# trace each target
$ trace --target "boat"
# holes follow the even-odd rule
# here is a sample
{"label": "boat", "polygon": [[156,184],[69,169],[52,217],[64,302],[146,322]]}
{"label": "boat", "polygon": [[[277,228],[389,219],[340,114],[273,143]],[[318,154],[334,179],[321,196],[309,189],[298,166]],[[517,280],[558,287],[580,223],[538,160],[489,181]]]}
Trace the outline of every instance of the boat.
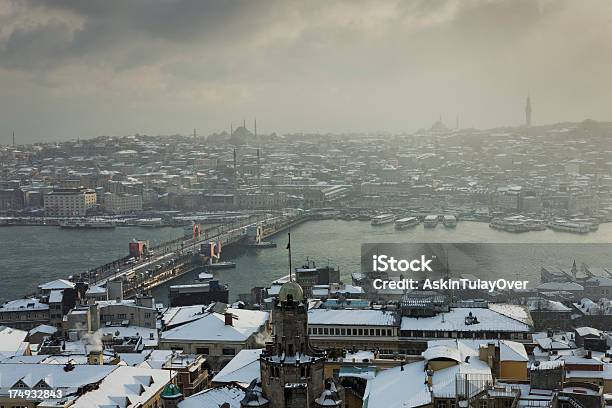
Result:
{"label": "boat", "polygon": [[424,219],[423,224],[425,228],[434,228],[437,226],[439,219],[438,215],[427,215]]}
{"label": "boat", "polygon": [[162,218],[145,218],[143,219],[137,219],[135,222],[137,226],[150,228],[161,227],[163,226],[163,222]]}
{"label": "boat", "polygon": [[569,232],[582,234],[590,232],[591,228],[589,224],[583,223],[571,222],[566,220],[560,219],[556,219],[548,223],[548,228],[557,231]]}
{"label": "boat", "polygon": [[69,220],[60,223],[60,228],[65,229],[112,229],[117,226],[111,221],[103,220],[85,220],[75,221]]}
{"label": "boat", "polygon": [[207,265],[206,266],[208,270],[227,269],[231,269],[236,267],[236,263],[229,261],[220,261],[212,263],[211,263]]}
{"label": "boat", "polygon": [[415,217],[404,217],[406,218],[402,218],[395,221],[395,229],[399,230],[403,230],[417,225],[419,224],[419,220]]}
{"label": "boat", "polygon": [[589,226],[590,231],[597,231],[599,227],[599,223],[596,219],[592,218],[579,218],[575,217],[577,218],[571,218],[569,221],[573,223],[577,223],[584,224]]}
{"label": "boat", "polygon": [[528,226],[524,222],[520,220],[516,220],[505,218],[507,219],[494,219],[490,222],[489,227],[491,228],[508,232],[517,233],[528,232],[529,230]]}
{"label": "boat", "polygon": [[247,244],[248,247],[253,248],[259,249],[270,248],[276,248],[277,244],[273,242],[265,241],[261,241],[259,242],[254,242]]}
{"label": "boat", "polygon": [[200,282],[205,282],[210,280],[214,278],[213,274],[211,274],[206,272],[202,272],[198,274],[198,278],[197,281]]}
{"label": "boat", "polygon": [[443,222],[444,226],[448,228],[452,228],[456,227],[457,223],[457,220],[455,216],[451,215],[444,215],[443,218]]}
{"label": "boat", "polygon": [[394,222],[396,217],[392,214],[380,214],[382,215],[378,215],[371,218],[371,225],[382,225]]}

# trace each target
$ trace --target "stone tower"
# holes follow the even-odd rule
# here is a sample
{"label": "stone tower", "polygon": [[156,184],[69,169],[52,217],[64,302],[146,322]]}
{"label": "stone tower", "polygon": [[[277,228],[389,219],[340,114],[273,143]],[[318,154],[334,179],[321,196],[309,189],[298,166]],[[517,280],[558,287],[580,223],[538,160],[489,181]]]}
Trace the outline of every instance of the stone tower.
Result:
{"label": "stone tower", "polygon": [[282,286],[272,312],[273,339],[272,343],[268,343],[260,358],[261,380],[263,393],[270,402],[270,407],[289,408],[298,408],[317,407],[316,399],[325,391],[324,366],[325,358],[324,354],[312,348],[309,342],[307,326],[307,306],[302,288],[295,282],[289,281]]}

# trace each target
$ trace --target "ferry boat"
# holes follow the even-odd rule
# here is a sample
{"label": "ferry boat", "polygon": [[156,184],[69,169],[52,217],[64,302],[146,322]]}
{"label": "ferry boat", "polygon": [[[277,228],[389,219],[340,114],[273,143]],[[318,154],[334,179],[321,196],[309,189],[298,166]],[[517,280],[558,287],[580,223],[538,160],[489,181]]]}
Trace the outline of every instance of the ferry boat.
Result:
{"label": "ferry boat", "polygon": [[268,248],[276,248],[277,244],[273,242],[267,241],[259,241],[261,242],[256,242],[248,243],[247,246],[251,248],[261,249]]}
{"label": "ferry boat", "polygon": [[392,214],[380,214],[382,215],[378,215],[371,218],[371,225],[382,225],[394,222],[396,217]]}
{"label": "ferry boat", "polygon": [[71,220],[60,222],[60,228],[65,229],[112,229],[117,226],[111,221],[103,220],[79,220],[77,221]]}
{"label": "ferry boat", "polygon": [[548,227],[553,230],[558,231],[577,233],[583,234],[591,231],[590,225],[582,223],[572,222],[566,220],[560,219],[556,219],[548,223]]}
{"label": "ferry boat", "polygon": [[408,228],[413,227],[419,224],[419,220],[415,217],[404,217],[406,218],[402,218],[395,221],[395,229],[399,230],[403,230]]}
{"label": "ferry boat", "polygon": [[444,215],[443,218],[443,223],[446,228],[452,228],[456,227],[457,223],[457,220],[455,216],[451,215]]}
{"label": "ferry boat", "polygon": [[136,226],[150,228],[161,227],[163,226],[163,222],[162,218],[147,218],[143,219],[139,219],[135,220]]}
{"label": "ferry boat", "polygon": [[236,263],[229,261],[217,261],[219,262],[210,263],[206,266],[208,270],[227,269],[231,269],[236,267]]}
{"label": "ferry boat", "polygon": [[438,215],[427,215],[424,219],[423,224],[425,228],[435,228],[437,225],[439,221],[439,219]]}
{"label": "ferry boat", "polygon": [[200,283],[209,281],[213,279],[214,278],[213,274],[205,272],[202,272],[198,274],[198,278],[197,281],[200,282]]}
{"label": "ferry boat", "polygon": [[592,218],[582,218],[574,217],[576,218],[571,218],[569,221],[573,223],[577,223],[584,224],[589,226],[590,231],[597,231],[599,227],[599,223],[596,219]]}
{"label": "ferry boat", "polygon": [[528,226],[523,222],[518,220],[508,219],[493,219],[488,226],[491,228],[501,230],[508,232],[517,233],[528,232],[529,230]]}

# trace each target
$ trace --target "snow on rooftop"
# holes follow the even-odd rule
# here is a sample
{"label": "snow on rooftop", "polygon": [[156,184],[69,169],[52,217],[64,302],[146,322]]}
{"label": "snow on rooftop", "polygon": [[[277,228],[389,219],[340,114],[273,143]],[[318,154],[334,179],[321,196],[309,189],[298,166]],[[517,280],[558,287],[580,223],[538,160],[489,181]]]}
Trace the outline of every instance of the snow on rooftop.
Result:
{"label": "snow on rooftop", "polygon": [[392,326],[396,324],[397,316],[394,312],[379,310],[345,309],[312,309],[308,311],[308,325],[349,325],[372,326]]}
{"label": "snow on rooftop", "polygon": [[241,408],[240,401],[245,398],[245,393],[243,389],[234,385],[225,385],[227,386],[206,389],[198,393],[186,398],[178,404],[178,408],[218,408],[225,403],[229,404],[229,408]]}
{"label": "snow on rooftop", "polygon": [[244,349],[239,352],[212,380],[213,383],[230,383],[234,382],[246,387],[250,384],[253,379],[259,379],[260,375],[260,366],[259,359],[262,349]]}
{"label": "snow on rooftop", "polygon": [[37,287],[41,290],[61,290],[65,289],[74,288],[75,284],[74,283],[64,279],[58,279],[53,281],[51,281],[40,285]]}
{"label": "snow on rooftop", "polygon": [[[380,407],[391,408],[403,408],[418,407],[432,403],[432,394],[429,390],[426,383],[427,376],[425,368],[425,361],[419,361],[399,367],[395,367],[382,371],[373,379],[368,381],[364,398],[364,408],[376,408]],[[487,364],[472,357],[468,362],[462,362],[447,368],[435,371],[432,379],[433,389],[433,395],[446,398],[454,398],[456,391],[456,379],[458,373],[468,376],[477,376],[481,379],[485,378],[491,379],[491,372]]]}
{"label": "snow on rooftop", "polygon": [[[471,331],[527,332],[530,332],[530,326],[526,324],[487,308],[451,308],[449,312],[444,313],[431,317],[402,317],[401,326],[402,331],[412,330],[433,331],[457,331],[462,332]],[[478,319],[478,323],[468,325],[465,320],[470,312]]]}
{"label": "snow on rooftop", "polygon": [[[506,340],[459,339],[442,339],[440,340],[431,340],[427,342],[428,348],[423,354],[424,358],[428,360],[435,358],[450,358],[459,361],[465,361],[466,356],[479,358],[479,347],[484,347],[492,343],[500,348],[500,361],[522,361],[526,362],[530,359],[523,344],[514,341]],[[458,354],[444,350],[444,348],[448,348],[457,350]],[[440,348],[437,352],[434,350]]]}
{"label": "snow on rooftop", "polygon": [[77,408],[108,407],[116,407],[121,408],[134,407],[142,405],[157,394],[170,380],[171,373],[169,371],[136,367],[122,366],[116,366],[118,367],[106,376],[97,389],[88,392],[77,399],[72,407]]}
{"label": "snow on rooftop", "polygon": [[49,310],[49,305],[41,302],[38,298],[28,298],[26,299],[18,299],[7,302],[0,306],[0,311],[9,311],[32,310]]}
{"label": "snow on rooftop", "polygon": [[49,303],[61,303],[63,299],[63,290],[51,290],[49,294]]}
{"label": "snow on rooftop", "polygon": [[202,305],[193,305],[189,306],[170,307],[163,313],[162,318],[162,322],[168,327],[176,326],[188,322],[193,321],[199,318],[203,315],[203,311],[208,306]]}
{"label": "snow on rooftop", "polygon": [[196,320],[171,329],[162,333],[162,340],[174,340],[219,341],[236,341],[241,342],[246,340],[253,334],[259,331],[262,326],[268,321],[269,316],[268,312],[228,308],[227,311],[233,315],[232,325],[226,325],[224,315],[219,313],[211,313],[205,314]]}
{"label": "snow on rooftop", "polygon": [[57,328],[54,326],[47,325],[43,324],[40,325],[35,327],[28,332],[30,336],[38,333],[49,334],[49,335],[53,334],[57,332]]}
{"label": "snow on rooftop", "polygon": [[26,338],[28,333],[24,331],[4,326],[0,326],[0,351],[4,354],[13,354],[17,352],[21,347]]}
{"label": "snow on rooftop", "polygon": [[532,320],[527,308],[523,306],[504,303],[489,303],[489,309],[508,317],[523,323],[530,325],[533,325]]}
{"label": "snow on rooftop", "polygon": [[104,365],[77,365],[70,371],[65,371],[63,365],[51,364],[8,364],[2,363],[0,366],[0,388],[5,389],[9,388],[13,389],[19,381],[28,388],[32,388],[38,385],[42,379],[50,389],[54,389],[71,390],[75,391],[84,385],[97,383],[106,377],[117,368],[116,366]]}

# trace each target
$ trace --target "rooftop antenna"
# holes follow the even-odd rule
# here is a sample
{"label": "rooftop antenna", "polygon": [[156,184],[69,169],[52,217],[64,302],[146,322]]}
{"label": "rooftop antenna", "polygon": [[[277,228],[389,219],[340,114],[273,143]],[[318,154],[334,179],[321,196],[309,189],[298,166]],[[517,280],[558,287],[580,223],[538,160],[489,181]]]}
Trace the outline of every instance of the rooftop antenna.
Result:
{"label": "rooftop antenna", "polygon": [[292,233],[288,232],[288,242],[286,248],[288,251],[289,273],[289,281],[292,281],[292,264],[291,245],[291,234]]}
{"label": "rooftop antenna", "polygon": [[15,145],[15,133],[13,130],[12,135],[12,143],[14,147]]}
{"label": "rooftop antenna", "polygon": [[244,118],[243,121],[243,126],[246,130],[246,122]]}
{"label": "rooftop antenna", "polygon": [[256,138],[257,136],[257,121],[255,117],[254,122],[254,134]]}
{"label": "rooftop antenna", "polygon": [[194,140],[195,140],[197,136],[196,132],[196,128],[194,128],[193,131],[193,136]]}
{"label": "rooftop antenna", "polygon": [[231,123],[230,126],[230,136],[234,135],[233,134],[233,123]]}

